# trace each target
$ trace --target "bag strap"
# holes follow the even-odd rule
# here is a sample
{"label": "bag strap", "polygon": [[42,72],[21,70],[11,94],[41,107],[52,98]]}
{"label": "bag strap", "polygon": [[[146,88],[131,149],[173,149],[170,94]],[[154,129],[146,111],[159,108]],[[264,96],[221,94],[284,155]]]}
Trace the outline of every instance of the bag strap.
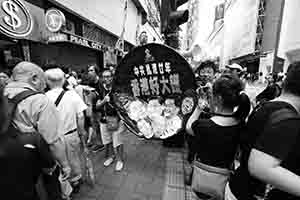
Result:
{"label": "bag strap", "polygon": [[18,104],[25,99],[33,95],[37,94],[41,94],[41,92],[36,91],[29,89],[24,91],[23,91],[16,95],[12,98],[9,100],[16,105]]}
{"label": "bag strap", "polygon": [[12,103],[13,105],[13,106],[10,112],[8,118],[9,116],[9,124],[11,124],[17,108],[17,105],[22,101],[27,98],[36,94],[42,94],[42,92],[35,91],[31,89],[26,88],[26,90],[19,93],[12,98],[8,98],[8,101]]}
{"label": "bag strap", "polygon": [[57,107],[62,99],[62,98],[66,92],[64,89],[57,98],[55,102],[55,106]]}
{"label": "bag strap", "polygon": [[267,122],[271,124],[273,124],[277,123],[281,121],[295,118],[299,118],[297,110],[291,105],[289,103],[288,107],[283,108],[273,112],[269,117],[269,118]]}

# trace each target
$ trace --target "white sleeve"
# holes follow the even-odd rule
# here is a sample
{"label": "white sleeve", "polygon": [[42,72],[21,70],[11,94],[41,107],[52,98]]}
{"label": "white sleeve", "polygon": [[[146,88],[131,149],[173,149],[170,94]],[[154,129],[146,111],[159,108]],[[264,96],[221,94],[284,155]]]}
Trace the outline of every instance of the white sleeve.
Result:
{"label": "white sleeve", "polygon": [[86,104],[84,102],[82,98],[74,91],[72,91],[73,97],[74,107],[76,111],[76,114],[78,114],[82,112],[88,108]]}

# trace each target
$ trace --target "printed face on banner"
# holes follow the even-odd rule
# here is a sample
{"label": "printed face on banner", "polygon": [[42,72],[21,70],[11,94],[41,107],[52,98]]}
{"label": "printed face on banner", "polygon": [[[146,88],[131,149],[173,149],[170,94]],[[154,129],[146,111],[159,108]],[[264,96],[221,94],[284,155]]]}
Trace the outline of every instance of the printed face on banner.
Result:
{"label": "printed face on banner", "polygon": [[154,63],[149,63],[133,67],[133,73],[136,78],[131,80],[131,87],[133,95],[137,97],[142,96],[156,96],[174,94],[181,94],[182,92],[181,90],[179,74],[172,71],[172,66],[170,62],[158,62]]}

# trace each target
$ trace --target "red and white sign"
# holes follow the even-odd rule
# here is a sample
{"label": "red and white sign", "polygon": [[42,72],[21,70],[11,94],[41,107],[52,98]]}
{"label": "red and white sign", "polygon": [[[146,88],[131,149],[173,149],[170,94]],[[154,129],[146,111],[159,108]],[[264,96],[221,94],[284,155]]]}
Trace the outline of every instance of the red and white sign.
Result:
{"label": "red and white sign", "polygon": [[66,21],[64,14],[59,10],[57,9],[51,8],[46,12],[45,19],[47,29],[51,32],[57,32],[65,25]]}
{"label": "red and white sign", "polygon": [[26,8],[24,3],[20,0],[0,0],[0,31],[6,35],[10,37],[19,38],[23,38],[27,36],[31,33],[33,26],[33,20],[27,8]]}

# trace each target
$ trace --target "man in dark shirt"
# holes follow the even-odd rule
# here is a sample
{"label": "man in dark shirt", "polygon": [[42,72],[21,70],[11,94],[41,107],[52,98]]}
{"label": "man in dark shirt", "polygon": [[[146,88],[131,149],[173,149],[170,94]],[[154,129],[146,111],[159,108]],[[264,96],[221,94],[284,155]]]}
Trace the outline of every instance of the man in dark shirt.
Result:
{"label": "man in dark shirt", "polygon": [[113,73],[109,70],[105,70],[102,74],[103,81],[102,86],[102,90],[99,94],[99,99],[98,97],[95,107],[95,111],[102,113],[99,121],[100,125],[101,134],[103,143],[105,145],[106,153],[106,161],[104,162],[104,166],[108,166],[114,161],[115,157],[117,161],[116,166],[116,172],[122,170],[123,166],[123,144],[122,133],[125,131],[124,126],[121,122],[116,130],[109,130],[110,122],[108,119],[108,115],[110,117],[118,118],[117,112],[114,108],[109,102],[111,101],[110,94],[112,87]]}
{"label": "man in dark shirt", "polygon": [[[225,193],[229,199],[254,200],[259,196],[264,198],[268,195],[268,200],[282,200],[280,199],[296,200],[300,200],[300,158],[299,154],[300,150],[300,120],[299,116],[300,104],[300,61],[290,65],[283,86],[282,94],[276,99],[272,101],[264,103],[250,115],[247,125],[247,128],[241,140],[241,147],[242,153],[240,162],[241,164],[230,181]],[[266,184],[270,185],[272,187],[266,187]],[[273,188],[270,192],[268,188]]]}

